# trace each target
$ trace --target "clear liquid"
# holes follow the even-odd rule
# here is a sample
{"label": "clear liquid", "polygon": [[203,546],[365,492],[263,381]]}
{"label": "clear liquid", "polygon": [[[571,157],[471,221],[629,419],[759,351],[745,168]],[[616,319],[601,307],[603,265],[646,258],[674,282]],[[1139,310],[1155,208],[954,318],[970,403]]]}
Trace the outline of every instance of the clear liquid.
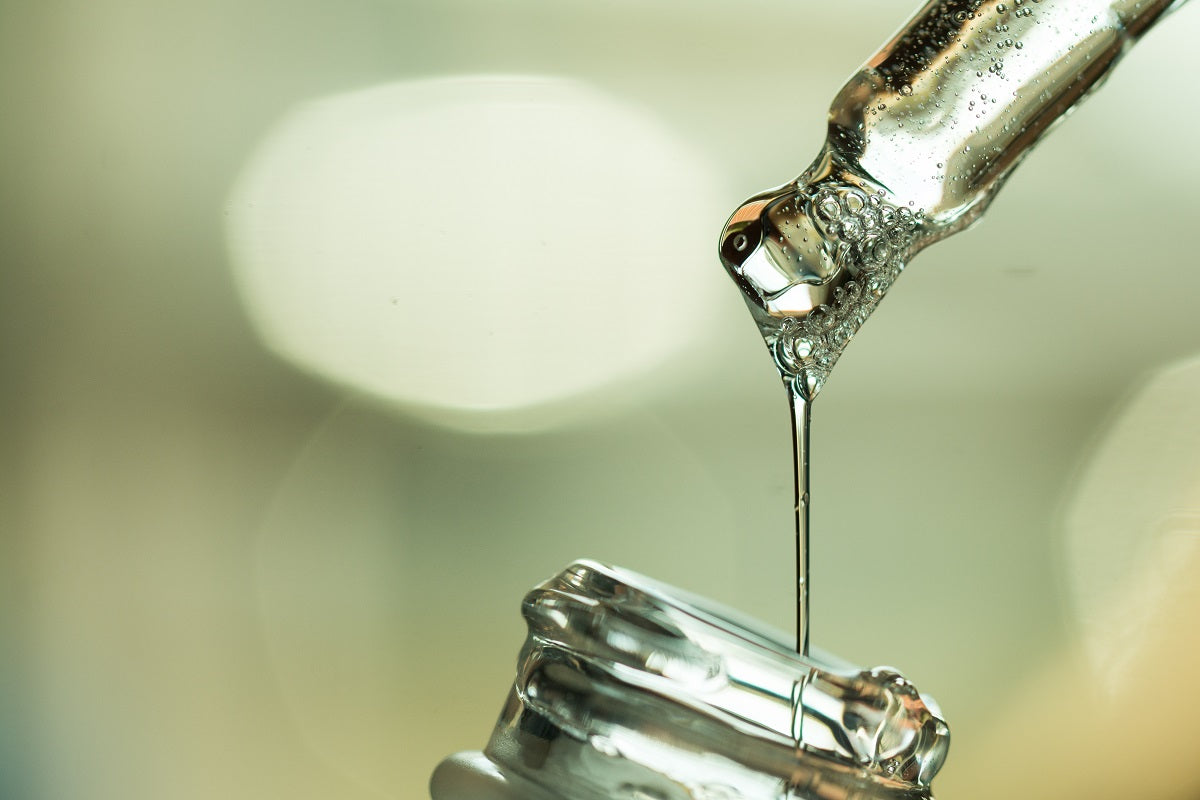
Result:
{"label": "clear liquid", "polygon": [[845,85],[831,106],[826,144],[812,165],[794,181],[750,198],[732,214],[721,236],[720,255],[726,270],[739,286],[790,395],[795,458],[797,651],[805,654],[808,641],[809,409],[844,350],[916,252],[977,220],[1007,177],[1034,143],[1096,86],[1131,44],[1161,17],[1183,3],[1174,0],[933,0]]}
{"label": "clear liquid", "polygon": [[825,148],[797,180],[750,199],[733,213],[720,240],[722,262],[740,288],[790,395],[795,458],[797,631],[796,648],[718,608],[635,574],[580,561],[528,594],[522,609],[529,628],[510,695],[485,752],[451,757],[434,773],[434,800],[854,800],[893,797],[923,798],[946,756],[950,735],[933,702],[892,669],[860,670],[808,652],[809,410],[842,352],[917,251],[973,222],[1029,147],[1097,83],[1127,47],[1179,0],[933,0],[846,85],[833,104]]}
{"label": "clear liquid", "polygon": [[794,479],[796,586],[796,652],[803,656],[809,655],[809,524],[810,520],[809,461],[811,418],[811,406],[808,400],[789,387],[789,396],[791,403],[791,427],[793,439]]}
{"label": "clear liquid", "polygon": [[[751,305],[775,364],[785,384],[790,402],[794,465],[796,592],[796,651],[804,656],[809,645],[809,530],[810,514],[809,469],[811,406],[844,349],[901,272],[923,217],[885,201],[881,193],[863,182],[852,182],[839,175],[838,160],[830,152],[809,171],[822,175],[803,185],[798,181],[742,206],[728,225],[721,256],[739,284],[778,286],[761,306]],[[782,283],[773,265],[781,260],[805,277],[826,273],[825,294],[816,292],[812,283]],[[812,305],[804,315],[792,309],[802,294]],[[788,247],[798,241],[804,252]]]}

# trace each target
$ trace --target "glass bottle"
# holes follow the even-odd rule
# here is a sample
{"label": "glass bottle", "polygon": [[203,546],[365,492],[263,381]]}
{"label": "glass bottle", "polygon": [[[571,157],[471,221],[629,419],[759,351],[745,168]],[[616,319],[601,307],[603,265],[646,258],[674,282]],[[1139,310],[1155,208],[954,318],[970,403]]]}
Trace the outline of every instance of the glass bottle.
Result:
{"label": "glass bottle", "polygon": [[626,570],[581,560],[527,594],[522,606],[529,634],[519,656],[516,680],[485,751],[452,756],[439,766],[430,784],[434,800],[752,800],[925,797],[949,747],[949,732],[934,703],[894,669],[861,670],[817,656],[800,657],[790,645],[710,603]]}

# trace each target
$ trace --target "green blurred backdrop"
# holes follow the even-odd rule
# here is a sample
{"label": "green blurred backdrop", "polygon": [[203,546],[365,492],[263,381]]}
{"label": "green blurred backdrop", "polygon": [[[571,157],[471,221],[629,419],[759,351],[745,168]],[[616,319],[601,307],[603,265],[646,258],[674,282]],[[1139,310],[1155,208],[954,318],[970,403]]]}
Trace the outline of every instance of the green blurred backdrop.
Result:
{"label": "green blurred backdrop", "polygon": [[[503,699],[523,633],[517,607],[524,590],[581,555],[630,567],[789,629],[790,473],[785,399],[740,300],[711,253],[725,212],[751,193],[792,178],[818,149],[827,100],[910,11],[894,3],[743,2],[275,2],[92,1],[0,4],[0,599],[0,795],[16,798],[419,798],[439,757],[483,745]],[[894,663],[940,700],[956,737],[939,795],[987,796],[995,779],[978,767],[1005,758],[985,743],[1040,679],[1087,642],[1088,617],[1137,560],[1132,554],[1168,518],[1194,566],[1198,464],[1189,445],[1163,459],[1137,442],[1197,443],[1193,380],[1168,382],[1169,402],[1126,430],[1127,450],[1105,448],[1138,384],[1199,351],[1195,126],[1200,119],[1186,76],[1199,18],[1187,7],[1136,47],[1105,88],[1025,162],[980,227],[922,254],[848,351],[814,411],[813,643],[861,664]],[[593,88],[685,146],[723,202],[680,235],[680,260],[715,296],[666,356],[494,425],[489,409],[445,414],[359,387],[263,340],[229,240],[236,188],[281,123],[306,103],[415,79],[461,74],[545,75]],[[629,219],[616,195],[602,229],[676,237],[666,220]],[[395,263],[402,291],[437,279],[440,263]],[[1044,745],[1075,738],[1070,715],[1029,725]],[[1129,472],[1097,477],[1091,466],[1103,454]],[[1132,504],[1141,516],[1105,532],[1103,522]],[[619,330],[628,320],[589,306],[580,311]],[[1184,643],[1197,636],[1187,616],[1171,623]],[[1063,753],[1064,771],[1082,769],[1088,757]],[[611,285],[613,296],[638,298],[636,287]]]}

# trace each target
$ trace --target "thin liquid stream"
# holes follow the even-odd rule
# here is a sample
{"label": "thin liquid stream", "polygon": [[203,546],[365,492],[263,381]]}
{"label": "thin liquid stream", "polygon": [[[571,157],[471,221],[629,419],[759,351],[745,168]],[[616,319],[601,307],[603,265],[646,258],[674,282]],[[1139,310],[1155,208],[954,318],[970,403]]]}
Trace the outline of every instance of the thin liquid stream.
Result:
{"label": "thin liquid stream", "polygon": [[788,389],[791,411],[791,425],[793,438],[795,509],[796,631],[796,651],[803,656],[809,655],[809,606],[808,602],[809,580],[809,464],[811,417],[811,403],[789,385]]}

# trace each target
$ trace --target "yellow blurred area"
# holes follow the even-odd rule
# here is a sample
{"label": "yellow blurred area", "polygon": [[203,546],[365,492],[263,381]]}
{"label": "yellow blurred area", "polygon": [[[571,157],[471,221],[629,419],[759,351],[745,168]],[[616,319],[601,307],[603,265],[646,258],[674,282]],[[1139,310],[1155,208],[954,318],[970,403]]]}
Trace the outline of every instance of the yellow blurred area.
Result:
{"label": "yellow blurred area", "polygon": [[[608,152],[597,162],[611,179],[597,211],[616,241],[651,245],[670,276],[697,276],[671,313],[629,281],[628,262],[605,281],[601,258],[581,277],[611,302],[581,311],[621,333],[645,329],[658,339],[650,355],[582,348],[605,368],[549,393],[514,384],[526,422],[497,422],[494,408],[444,409],[349,379],[342,366],[418,393],[403,367],[410,346],[363,322],[368,345],[316,365],[264,338],[231,235],[242,183],[277,132],[314,105],[378,88],[465,76],[524,75],[568,82],[657,135],[655,147],[600,138],[587,144],[646,159],[677,141],[697,170],[676,212],[697,217],[719,191],[731,208],[755,190],[791,179],[818,149],[828,99],[907,13],[892,3],[711,2],[278,2],[96,0],[0,6],[0,442],[0,797],[36,800],[420,797],[440,757],[484,744],[505,695],[523,634],[518,605],[527,588],[581,555],[618,564],[707,596],[787,630],[790,626],[790,452],[784,396],[734,286],[725,294],[714,250],[721,219],[648,218],[646,197],[612,198],[644,171]],[[1198,27],[1190,6],[1147,36],[1099,93],[1026,160],[979,227],[921,254],[847,352],[813,412],[813,644],[861,664],[893,663],[939,700],[955,736],[939,797],[1195,797],[1195,676],[1200,645],[1196,555],[1198,394],[1192,359],[1200,350],[1194,246],[1197,108],[1179,93]],[[498,313],[500,357],[519,365],[529,319],[510,329]],[[310,261],[338,292],[355,283],[336,257]],[[427,271],[396,268],[411,288],[450,264],[425,253]],[[281,241],[319,247],[292,228],[304,219],[280,216]],[[298,290],[285,259],[272,263],[279,292]],[[550,224],[539,236],[556,249],[567,231]],[[290,311],[291,332],[304,331],[304,311]],[[617,261],[625,254],[607,240],[598,252]]]}

